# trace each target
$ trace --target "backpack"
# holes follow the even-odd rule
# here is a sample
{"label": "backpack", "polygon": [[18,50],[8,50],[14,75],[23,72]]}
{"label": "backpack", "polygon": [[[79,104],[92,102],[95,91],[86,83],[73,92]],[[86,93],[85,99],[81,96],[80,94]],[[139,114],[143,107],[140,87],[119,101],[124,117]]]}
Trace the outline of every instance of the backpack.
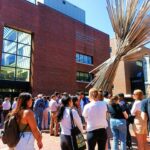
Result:
{"label": "backpack", "polygon": [[2,139],[3,143],[8,145],[10,147],[15,147],[18,143],[23,133],[27,127],[28,125],[23,129],[24,130],[20,132],[19,129],[19,127],[16,116],[15,115],[8,117],[8,118],[4,123],[4,130],[2,135]]}

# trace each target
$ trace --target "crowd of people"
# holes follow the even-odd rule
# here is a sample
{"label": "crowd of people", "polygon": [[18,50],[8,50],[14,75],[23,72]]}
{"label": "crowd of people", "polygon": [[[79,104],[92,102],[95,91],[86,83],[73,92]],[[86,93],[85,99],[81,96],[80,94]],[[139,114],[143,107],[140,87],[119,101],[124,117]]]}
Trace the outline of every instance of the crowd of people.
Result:
{"label": "crowd of people", "polygon": [[[119,150],[119,143],[121,150],[132,149],[132,139],[130,134],[129,125],[131,124],[137,140],[139,150],[146,150],[147,138],[148,133],[148,129],[150,125],[150,99],[144,99],[143,92],[138,89],[133,92],[133,97],[134,101],[129,104],[125,99],[123,92],[116,95],[111,95],[106,91],[98,90],[92,87],[89,91],[89,95],[85,97],[84,92],[80,92],[76,95],[71,95],[66,92],[62,93],[56,92],[50,96],[46,96],[42,94],[38,94],[37,97],[32,98],[32,95],[28,93],[22,93],[11,102],[10,97],[5,97],[4,100],[0,99],[0,125],[3,125],[4,120],[7,119],[7,114],[12,115],[17,114],[18,118],[18,122],[20,131],[24,130],[24,136],[22,136],[18,144],[16,145],[15,150],[24,150],[24,145],[26,150],[34,150],[34,141],[35,139],[40,150],[43,146],[41,132],[43,130],[49,130],[51,136],[60,136],[60,146],[62,150],[73,150],[73,147],[71,139],[71,120],[70,111],[72,112],[73,118],[75,125],[79,128],[81,132],[87,134],[87,142],[88,150],[94,150],[96,146],[98,150],[107,150],[105,149]],[[111,147],[110,138],[108,130],[111,130],[113,139],[113,143]]]}

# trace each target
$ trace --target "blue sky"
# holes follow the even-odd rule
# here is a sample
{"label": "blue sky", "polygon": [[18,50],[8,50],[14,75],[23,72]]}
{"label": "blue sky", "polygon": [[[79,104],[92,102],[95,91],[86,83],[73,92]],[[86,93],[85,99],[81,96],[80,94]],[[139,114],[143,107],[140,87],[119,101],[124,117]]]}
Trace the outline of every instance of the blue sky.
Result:
{"label": "blue sky", "polygon": [[110,38],[114,37],[114,33],[112,28],[111,25],[108,15],[106,7],[106,0],[66,0],[69,2],[84,10],[85,10],[86,16],[86,24],[87,24],[93,27],[106,33],[110,35]]}
{"label": "blue sky", "polygon": [[[86,14],[86,24],[87,24],[93,27],[106,33],[111,37],[109,38],[114,38],[115,36],[115,35],[112,28],[111,24],[106,7],[107,3],[106,5],[106,0],[65,0],[71,3],[84,10]],[[147,45],[146,46],[146,47],[150,48],[150,44],[149,44]]]}

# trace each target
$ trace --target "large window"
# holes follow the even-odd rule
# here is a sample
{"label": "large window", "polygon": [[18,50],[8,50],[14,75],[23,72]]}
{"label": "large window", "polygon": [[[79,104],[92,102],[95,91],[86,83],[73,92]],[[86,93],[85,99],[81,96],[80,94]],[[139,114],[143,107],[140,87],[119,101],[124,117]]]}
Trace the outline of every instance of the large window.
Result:
{"label": "large window", "polygon": [[82,53],[76,53],[76,62],[77,62],[85,64],[93,64],[93,57],[88,55],[80,54]]}
{"label": "large window", "polygon": [[93,75],[85,72],[81,72],[79,70],[76,74],[76,80],[82,82],[89,82],[93,79]]}
{"label": "large window", "polygon": [[8,80],[25,81],[29,81],[30,77],[30,71],[31,53],[31,34],[26,33],[19,31],[6,27],[4,27],[3,42],[2,56],[0,74],[0,80]]}

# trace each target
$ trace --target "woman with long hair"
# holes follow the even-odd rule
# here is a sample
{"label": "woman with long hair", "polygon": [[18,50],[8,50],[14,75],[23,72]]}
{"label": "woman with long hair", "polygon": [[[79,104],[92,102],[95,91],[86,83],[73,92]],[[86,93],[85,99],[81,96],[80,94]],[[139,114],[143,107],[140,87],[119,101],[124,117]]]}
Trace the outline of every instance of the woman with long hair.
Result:
{"label": "woman with long hair", "polygon": [[20,131],[24,131],[22,136],[21,137],[19,142],[14,149],[17,150],[35,150],[34,145],[34,139],[36,139],[37,143],[37,144],[40,150],[43,146],[42,141],[42,137],[40,132],[38,128],[35,120],[33,111],[31,110],[32,104],[32,97],[30,93],[26,93],[24,92],[19,95],[16,108],[8,115],[12,116],[10,115],[16,115],[18,124],[19,124],[19,129]]}
{"label": "woman with long hair", "polygon": [[81,118],[81,116],[82,114],[80,109],[79,108],[80,102],[77,96],[73,96],[71,97],[73,104],[73,109],[75,109],[78,113]]}
{"label": "woman with long hair", "polygon": [[83,129],[80,117],[79,117],[78,113],[75,109],[71,109],[73,105],[73,103],[71,97],[67,96],[65,97],[63,97],[61,101],[62,104],[60,108],[57,116],[58,122],[60,122],[61,130],[60,140],[61,142],[61,150],[73,150],[72,144],[71,141],[71,122],[70,111],[72,111],[74,122],[81,131],[82,133],[83,131]]}
{"label": "woman with long hair", "polygon": [[119,142],[120,139],[121,143],[121,150],[126,150],[126,141],[127,131],[126,120],[128,117],[126,110],[126,107],[124,105],[120,105],[119,102],[119,97],[117,96],[113,96],[110,100],[108,107],[108,110],[110,114],[110,125],[113,136],[113,150],[119,150],[118,148]]}
{"label": "woman with long hair", "polygon": [[107,138],[107,134],[106,129],[108,125],[107,122],[106,118],[107,110],[107,106],[105,102],[99,100],[99,94],[97,89],[93,88],[92,87],[89,91],[89,95],[90,103],[86,104],[83,111],[83,115],[87,124],[87,136],[88,150],[94,150],[97,143],[98,145],[98,150],[105,150]]}
{"label": "woman with long hair", "polygon": [[131,110],[131,113],[134,117],[135,115],[135,117],[133,125],[133,129],[136,136],[136,137],[138,144],[138,149],[141,150],[146,150],[146,140],[148,131],[147,130],[147,119],[143,120],[141,116],[141,105],[143,97],[143,92],[141,90],[137,89],[138,90],[134,90],[133,95],[133,99],[134,97],[135,101]]}

